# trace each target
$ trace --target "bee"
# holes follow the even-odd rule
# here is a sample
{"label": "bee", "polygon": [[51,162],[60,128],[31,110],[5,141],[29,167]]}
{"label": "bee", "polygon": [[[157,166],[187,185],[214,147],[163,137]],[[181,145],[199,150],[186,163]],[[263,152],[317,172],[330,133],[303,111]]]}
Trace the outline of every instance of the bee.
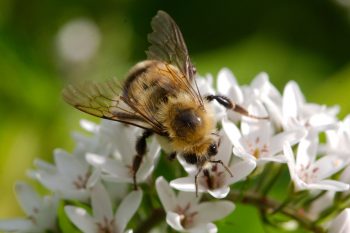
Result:
{"label": "bee", "polygon": [[100,83],[87,82],[82,85],[68,86],[63,90],[63,97],[65,101],[81,111],[98,117],[136,126],[145,130],[135,143],[136,154],[133,159],[132,167],[134,187],[137,189],[136,175],[147,149],[146,139],[155,134],[166,140],[171,150],[169,158],[174,159],[178,156],[182,156],[186,162],[197,166],[198,170],[195,176],[196,195],[198,191],[197,177],[202,172],[208,176],[212,164],[221,164],[232,177],[232,173],[221,160],[215,160],[220,141],[217,131],[214,113],[209,102],[216,101],[227,109],[232,110],[248,117],[259,119],[266,119],[266,117],[253,116],[241,106],[235,103],[225,96],[219,95],[212,95],[202,96],[195,81],[196,70],[190,59],[181,31],[173,19],[165,11],[158,11],[157,15],[151,20],[152,33],[148,34],[148,39],[151,44],[146,54],[148,59],[137,63],[129,72],[122,86],[115,79]]}

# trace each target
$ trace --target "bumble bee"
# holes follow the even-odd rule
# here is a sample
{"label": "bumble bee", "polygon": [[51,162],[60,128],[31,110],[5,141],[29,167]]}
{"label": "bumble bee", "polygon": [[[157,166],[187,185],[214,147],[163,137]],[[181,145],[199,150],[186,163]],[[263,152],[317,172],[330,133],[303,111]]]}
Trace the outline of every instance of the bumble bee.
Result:
{"label": "bumble bee", "polygon": [[243,115],[259,119],[266,119],[262,117],[251,116],[244,108],[236,104],[227,97],[219,95],[213,95],[201,96],[195,80],[196,70],[189,57],[187,48],[180,30],[172,18],[165,11],[159,11],[152,20],[151,25],[153,32],[148,35],[148,39],[151,44],[147,52],[147,60],[137,63],[129,72],[123,85],[119,85],[118,81],[113,80],[102,83],[87,83],[75,86],[70,85],[63,90],[63,99],[76,108],[82,111],[98,117],[133,125],[144,129],[143,133],[136,141],[136,154],[133,159],[133,178],[135,190],[137,187],[136,175],[147,149],[146,139],[154,134],[161,136],[167,140],[171,150],[169,158],[173,159],[178,155],[183,157],[187,163],[197,165],[198,171],[195,177],[196,190],[198,190],[197,177],[203,170],[207,177],[212,163],[219,163],[224,166],[228,173],[232,176],[230,170],[219,160],[215,160],[215,156],[218,152],[220,139],[216,131],[216,125],[213,110],[209,103],[214,100],[226,108],[237,112]]}

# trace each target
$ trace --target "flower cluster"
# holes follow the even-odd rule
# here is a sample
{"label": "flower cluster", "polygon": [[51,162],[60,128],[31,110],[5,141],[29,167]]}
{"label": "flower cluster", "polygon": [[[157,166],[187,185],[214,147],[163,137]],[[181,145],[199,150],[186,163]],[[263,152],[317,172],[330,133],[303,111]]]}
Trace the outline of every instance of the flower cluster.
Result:
{"label": "flower cluster", "polygon": [[[134,144],[143,131],[130,125],[104,120],[97,124],[84,120],[80,121],[82,128],[89,132],[89,136],[78,133],[72,134],[77,144],[72,154],[58,148],[54,152],[54,165],[38,159],[34,162],[35,168],[28,172],[29,176],[37,181],[49,191],[48,196],[42,197],[27,184],[17,182],[15,190],[18,200],[28,218],[21,219],[0,220],[0,230],[11,232],[77,232],[100,233],[145,232],[155,227],[162,229],[169,227],[181,232],[217,232],[219,228],[212,222],[227,217],[235,208],[235,203],[242,203],[256,206],[272,226],[285,228],[289,226],[300,227],[316,232],[348,232],[350,218],[348,206],[350,201],[349,185],[350,181],[350,116],[341,121],[337,117],[338,107],[329,107],[307,102],[298,85],[292,81],[288,82],[281,94],[270,82],[266,73],[258,74],[249,85],[239,85],[233,74],[226,68],[219,72],[215,91],[212,76],[196,78],[201,95],[212,94],[225,95],[248,110],[254,116],[270,116],[265,120],[259,120],[228,111],[217,103],[210,103],[214,106],[221,142],[216,159],[221,160],[224,165],[214,164],[209,170],[209,174],[198,174],[198,197],[194,178],[199,169],[194,165],[189,165],[181,156],[177,156],[178,162],[169,162],[158,138],[154,137],[147,141],[148,149],[136,175],[139,186],[139,190],[133,190],[133,159],[136,153]],[[283,171],[288,171],[291,182],[285,184],[283,197],[276,200],[269,196],[277,180],[284,175]],[[288,218],[281,221],[276,214],[283,215]]]}

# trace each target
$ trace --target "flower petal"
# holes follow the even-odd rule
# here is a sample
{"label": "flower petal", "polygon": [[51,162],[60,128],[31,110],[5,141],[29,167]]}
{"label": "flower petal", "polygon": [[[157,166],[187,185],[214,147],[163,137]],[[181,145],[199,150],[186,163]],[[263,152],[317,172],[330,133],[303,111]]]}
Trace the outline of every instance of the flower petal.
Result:
{"label": "flower petal", "polygon": [[345,191],[349,190],[349,184],[333,180],[323,180],[321,181],[309,184],[308,183],[306,188],[311,189],[327,190],[336,191]]}
{"label": "flower petal", "polygon": [[12,232],[14,231],[19,232],[24,231],[22,232],[30,231],[30,230],[33,226],[32,222],[31,221],[26,219],[22,219],[18,218],[19,219],[0,220],[0,231],[8,232]]}
{"label": "flower petal", "polygon": [[238,150],[243,151],[244,151],[244,147],[241,143],[240,140],[242,137],[240,131],[235,124],[230,121],[226,119],[223,119],[221,122],[224,130],[229,139],[234,146],[235,148],[236,146]]}
{"label": "flower petal", "polygon": [[[170,182],[170,186],[178,190],[188,192],[195,192],[196,190],[196,188],[194,182],[194,178],[192,177],[181,177],[183,178],[178,178]],[[198,191],[203,191],[203,190],[199,184]]]}
{"label": "flower petal", "polygon": [[166,180],[162,177],[158,177],[156,181],[156,189],[161,202],[166,212],[167,211],[171,211],[175,209],[176,204],[177,200],[176,196],[174,192],[170,187]]}
{"label": "flower petal", "polygon": [[346,233],[350,232],[350,208],[346,208],[333,220],[328,230],[329,233]]}
{"label": "flower petal", "polygon": [[37,192],[29,185],[25,183],[21,182],[17,182],[15,186],[15,190],[17,199],[23,211],[28,215],[34,215],[37,210],[41,208],[42,204],[41,199]]}
{"label": "flower petal", "polygon": [[217,201],[215,202],[205,202],[198,205],[197,210],[198,214],[198,218],[196,220],[196,224],[207,223],[221,219],[225,217],[235,209],[235,205],[232,202],[228,201]]}
{"label": "flower petal", "polygon": [[225,68],[224,68],[220,70],[217,79],[217,86],[218,92],[226,96],[230,95],[231,89],[233,86],[237,86],[238,85],[236,79],[233,74],[229,69]]}
{"label": "flower petal", "polygon": [[166,216],[166,220],[167,224],[173,228],[174,229],[178,231],[184,231],[184,229],[181,223],[181,219],[180,215],[176,214],[178,213],[171,212],[167,212]]}
{"label": "flower petal", "polygon": [[112,205],[110,198],[105,188],[101,183],[98,183],[92,188],[91,193],[91,203],[93,211],[93,214],[94,218],[101,222],[105,219],[111,220],[113,218],[113,214]]}
{"label": "flower petal", "polygon": [[218,230],[215,224],[211,223],[207,223],[209,224],[202,224],[198,226],[197,226],[194,228],[188,229],[188,232],[193,233],[217,233],[218,231]]}
{"label": "flower petal", "polygon": [[110,159],[105,157],[94,154],[88,153],[86,156],[86,160],[92,165],[96,167],[100,168],[105,172],[114,176],[124,178],[131,178],[130,169],[125,165],[121,163],[121,162],[114,159]]}
{"label": "flower petal", "polygon": [[326,155],[317,160],[314,164],[315,167],[318,168],[317,175],[317,179],[320,180],[327,178],[337,172],[345,166],[346,164],[344,160],[338,156],[330,155]]}
{"label": "flower petal", "polygon": [[72,206],[67,206],[64,208],[66,213],[69,218],[74,224],[77,227],[83,232],[86,233],[94,233],[98,232],[98,230],[95,223],[94,222],[93,218],[89,215],[85,209]]}
{"label": "flower petal", "polygon": [[88,169],[88,164],[85,162],[83,162],[76,157],[70,155],[65,151],[60,149],[56,149],[54,152],[54,157],[56,166],[61,176],[65,177],[66,180],[70,180],[74,179],[79,176],[84,175],[87,173]]}
{"label": "flower petal", "polygon": [[218,189],[210,190],[209,188],[208,193],[211,195],[216,198],[221,199],[226,197],[230,191],[230,187],[229,186],[225,186],[223,187],[222,187]]}
{"label": "flower petal", "polygon": [[117,226],[119,230],[118,232],[124,232],[125,229],[127,224],[135,213],[140,205],[142,198],[142,194],[143,194],[141,190],[136,190],[138,191],[133,191],[126,196],[123,200],[119,206],[117,211],[115,215],[115,219],[117,223]]}
{"label": "flower petal", "polygon": [[237,162],[230,166],[230,170],[232,173],[233,177],[231,177],[228,179],[228,183],[231,184],[232,184],[243,179],[247,176],[254,170],[256,166],[256,162],[253,160],[249,159],[245,159],[238,162]]}
{"label": "flower petal", "polygon": [[305,135],[305,131],[300,129],[301,130],[297,130],[285,131],[276,135],[271,138],[270,144],[270,148],[269,152],[272,156],[273,155],[282,151],[284,142],[290,142],[288,143],[292,146],[301,140],[301,138]]}

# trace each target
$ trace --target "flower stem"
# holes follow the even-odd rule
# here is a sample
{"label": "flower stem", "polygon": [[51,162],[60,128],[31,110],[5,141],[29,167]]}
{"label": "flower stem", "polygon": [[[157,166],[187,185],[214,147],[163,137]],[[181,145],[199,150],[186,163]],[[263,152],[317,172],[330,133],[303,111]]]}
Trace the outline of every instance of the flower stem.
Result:
{"label": "flower stem", "polygon": [[[243,197],[244,198],[240,198],[240,193],[232,190],[227,199],[228,199],[234,202],[238,201],[243,204],[249,204],[255,206],[263,211],[269,212],[274,210],[281,206],[281,203],[256,193],[245,193]],[[306,216],[301,209],[295,208],[288,206],[284,206],[286,207],[280,209],[279,212],[284,215],[292,218],[298,222],[302,226],[306,229],[316,233],[324,233],[326,232],[323,228],[318,226],[313,223],[313,221]]]}
{"label": "flower stem", "polygon": [[165,211],[161,208],[157,208],[152,211],[152,212],[148,217],[148,218],[141,222],[134,232],[135,233],[142,233],[149,232],[150,230],[161,222],[164,221],[165,217]]}

